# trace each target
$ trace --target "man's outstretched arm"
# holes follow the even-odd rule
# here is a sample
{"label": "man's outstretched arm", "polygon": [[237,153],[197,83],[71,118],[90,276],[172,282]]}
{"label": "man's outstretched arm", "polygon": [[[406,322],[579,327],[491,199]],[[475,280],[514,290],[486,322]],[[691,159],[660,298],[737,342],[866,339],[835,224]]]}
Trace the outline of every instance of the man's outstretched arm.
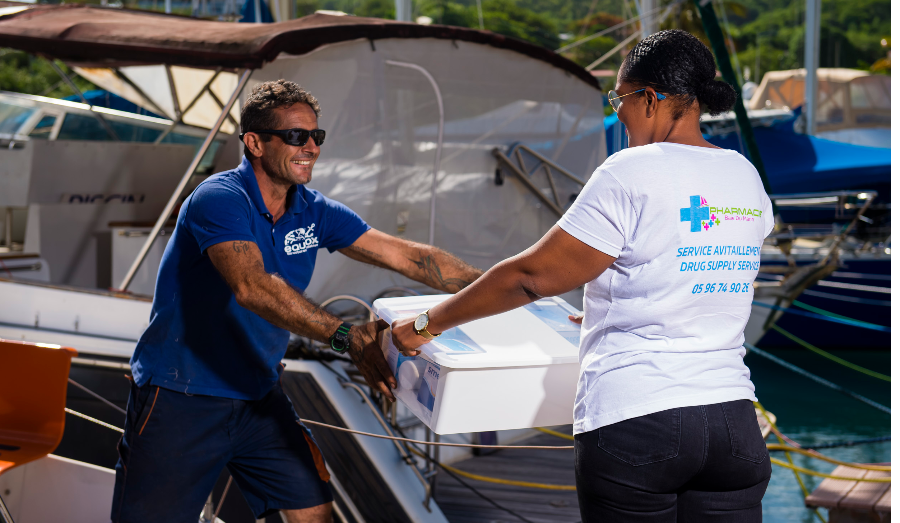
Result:
{"label": "man's outstretched arm", "polygon": [[352,259],[395,271],[411,279],[448,293],[456,293],[475,281],[483,272],[449,253],[433,246],[414,242],[394,237],[371,228],[350,246],[339,251]]}
{"label": "man's outstretched arm", "polygon": [[[321,342],[326,342],[341,324],[342,320],[322,309],[310,301],[279,276],[265,272],[262,255],[255,243],[246,241],[228,241],[211,246],[206,250],[212,262],[234,293],[238,304],[262,317],[274,325]],[[392,375],[377,341],[377,334],[388,325],[383,322],[372,322],[365,325],[351,327],[349,355],[372,388],[383,393],[393,401],[393,396],[390,389],[396,386],[396,380]]]}

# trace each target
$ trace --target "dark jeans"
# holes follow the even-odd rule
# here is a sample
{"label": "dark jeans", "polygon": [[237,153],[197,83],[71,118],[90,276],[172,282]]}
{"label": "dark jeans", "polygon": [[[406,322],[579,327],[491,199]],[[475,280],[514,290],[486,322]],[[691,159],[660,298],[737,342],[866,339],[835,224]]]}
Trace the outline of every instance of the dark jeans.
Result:
{"label": "dark jeans", "polygon": [[583,523],[603,522],[758,523],[762,521],[761,502],[771,474],[769,455],[759,429],[753,405],[748,399],[718,404],[677,408],[630,419],[575,436],[577,490]]}

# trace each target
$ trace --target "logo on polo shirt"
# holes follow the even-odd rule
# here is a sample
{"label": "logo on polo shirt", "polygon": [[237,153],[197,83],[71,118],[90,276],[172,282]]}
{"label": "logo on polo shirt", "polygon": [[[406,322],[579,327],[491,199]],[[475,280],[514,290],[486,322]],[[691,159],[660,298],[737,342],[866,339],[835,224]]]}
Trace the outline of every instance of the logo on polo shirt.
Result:
{"label": "logo on polo shirt", "polygon": [[294,230],[287,233],[285,237],[285,242],[284,251],[289,255],[303,253],[312,248],[318,248],[318,239],[314,234],[315,224],[313,223],[307,227]]}
{"label": "logo on polo shirt", "polygon": [[690,207],[680,209],[680,222],[690,222],[692,232],[708,231],[711,227],[719,225],[727,221],[754,221],[755,217],[762,217],[762,211],[756,209],[733,207],[717,207],[709,205],[706,199],[698,194],[689,197]]}

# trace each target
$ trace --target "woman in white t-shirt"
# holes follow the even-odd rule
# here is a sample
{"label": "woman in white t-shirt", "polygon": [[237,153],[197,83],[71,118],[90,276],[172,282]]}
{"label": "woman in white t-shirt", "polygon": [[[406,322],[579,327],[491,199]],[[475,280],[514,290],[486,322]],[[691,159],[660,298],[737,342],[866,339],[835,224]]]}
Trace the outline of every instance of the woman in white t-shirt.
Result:
{"label": "woman in white t-shirt", "polygon": [[650,35],[631,50],[621,67],[610,102],[629,132],[629,148],[610,157],[599,167],[564,217],[532,248],[495,266],[465,290],[420,316],[418,331],[412,319],[394,322],[393,341],[410,356],[427,341],[426,337],[474,320],[522,306],[542,296],[559,295],[584,285],[584,311],[580,349],[581,368],[574,413],[577,487],[583,522],[761,522],[761,503],[771,472],[768,453],[756,422],[754,387],[744,362],[743,331],[749,317],[761,245],[774,226],[771,205],[755,168],[741,155],[705,142],[698,125],[702,107],[714,114],[730,109],[737,99],[731,86],[715,80],[715,64],[709,49],[685,31],[669,30]]}

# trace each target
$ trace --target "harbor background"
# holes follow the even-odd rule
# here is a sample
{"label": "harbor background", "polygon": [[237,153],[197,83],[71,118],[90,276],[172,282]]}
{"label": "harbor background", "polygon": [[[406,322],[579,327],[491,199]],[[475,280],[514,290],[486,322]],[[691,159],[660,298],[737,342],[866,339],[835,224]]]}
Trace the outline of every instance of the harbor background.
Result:
{"label": "harbor background", "polygon": [[[783,433],[804,446],[825,444],[879,437],[891,435],[890,416],[847,396],[802,377],[755,354],[750,354],[744,359],[750,369],[758,401],[777,416],[776,424]],[[848,369],[803,349],[770,349],[769,352],[812,373],[886,406],[890,406],[890,384]],[[764,523],[813,522],[819,521],[811,510],[804,507],[803,496],[792,471],[773,465],[773,473],[763,503]],[[891,441],[854,446],[822,449],[823,454],[842,461],[868,463],[889,462],[891,458]],[[849,348],[832,354],[866,368],[886,373],[890,367],[890,352]],[[795,454],[794,461],[798,466],[825,473],[831,473],[835,466],[815,459]],[[811,492],[823,478],[800,475]],[[783,459],[783,453],[773,453],[773,457]],[[768,442],[777,441],[771,435]],[[866,337],[861,336],[861,346]],[[826,510],[821,514],[827,518]]]}

